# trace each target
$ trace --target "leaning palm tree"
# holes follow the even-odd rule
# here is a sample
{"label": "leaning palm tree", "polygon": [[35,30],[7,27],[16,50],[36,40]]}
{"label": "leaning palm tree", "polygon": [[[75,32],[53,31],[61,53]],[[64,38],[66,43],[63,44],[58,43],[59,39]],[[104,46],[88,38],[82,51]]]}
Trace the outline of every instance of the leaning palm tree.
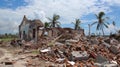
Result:
{"label": "leaning palm tree", "polygon": [[52,20],[51,18],[47,18],[50,20],[50,27],[60,27],[60,22],[58,21],[60,18],[60,16],[55,14],[54,13]]}
{"label": "leaning palm tree", "polygon": [[81,22],[79,19],[76,19],[74,24],[74,22],[72,22],[74,25],[74,29],[77,30],[81,28],[80,26]]}
{"label": "leaning palm tree", "polygon": [[106,17],[105,16],[104,18],[105,14],[104,12],[100,12],[98,13],[100,14],[96,15],[97,21],[91,24],[92,25],[97,24],[96,30],[101,30],[103,34],[104,37],[104,27],[108,28],[108,25],[109,23],[105,21],[110,18]]}

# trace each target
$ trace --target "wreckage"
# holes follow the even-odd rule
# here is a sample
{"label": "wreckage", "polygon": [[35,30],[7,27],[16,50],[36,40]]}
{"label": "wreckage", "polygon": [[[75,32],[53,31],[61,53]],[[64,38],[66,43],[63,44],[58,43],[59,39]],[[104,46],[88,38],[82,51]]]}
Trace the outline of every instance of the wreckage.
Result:
{"label": "wreckage", "polygon": [[[25,40],[25,42],[21,42],[24,46],[23,50],[25,50],[22,52],[25,52],[32,49],[37,49],[39,53],[36,57],[35,55],[34,58],[38,58],[37,62],[31,62],[31,61],[27,63],[27,66],[29,67],[38,66],[34,64],[38,64],[39,66],[39,60],[43,60],[47,62],[50,61],[48,62],[55,63],[48,66],[46,67],[119,67],[120,65],[120,44],[119,40],[117,40],[113,38],[112,39],[108,37],[92,37],[91,39],[87,38],[84,34],[84,30],[75,30],[68,28],[48,28],[44,29],[43,26],[44,26],[40,21],[40,26],[38,23],[37,25],[39,26],[34,25],[33,28],[30,27],[30,30],[32,30],[32,33],[29,34],[29,27],[25,31],[24,28],[27,26],[25,25],[26,21],[28,25],[29,26],[32,26],[28,23],[33,23],[33,21],[29,22],[27,22],[28,21],[26,17],[24,16],[22,23],[19,27],[20,34],[20,38],[23,40]],[[26,36],[29,38],[27,39],[24,39],[24,36]],[[33,42],[33,41],[37,41],[37,44]],[[30,59],[33,61],[35,61],[35,59]],[[36,20],[35,23],[33,24],[36,24]],[[25,27],[23,27],[24,25]],[[39,34],[41,35],[38,35]],[[29,39],[30,38],[30,41]],[[29,41],[26,41],[27,40]],[[56,66],[57,65],[59,66]]]}

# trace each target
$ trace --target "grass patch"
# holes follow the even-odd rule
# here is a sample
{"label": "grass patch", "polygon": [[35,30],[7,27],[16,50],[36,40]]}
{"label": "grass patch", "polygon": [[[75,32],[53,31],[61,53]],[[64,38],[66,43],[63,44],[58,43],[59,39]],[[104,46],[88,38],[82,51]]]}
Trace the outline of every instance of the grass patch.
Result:
{"label": "grass patch", "polygon": [[33,54],[37,54],[41,53],[37,50],[32,51]]}
{"label": "grass patch", "polygon": [[16,38],[1,38],[0,40],[4,42],[8,42]]}

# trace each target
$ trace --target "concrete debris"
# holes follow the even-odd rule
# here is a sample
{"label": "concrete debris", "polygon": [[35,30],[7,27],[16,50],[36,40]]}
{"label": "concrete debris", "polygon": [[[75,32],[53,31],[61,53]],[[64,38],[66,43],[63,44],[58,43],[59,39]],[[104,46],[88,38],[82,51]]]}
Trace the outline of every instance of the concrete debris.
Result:
{"label": "concrete debris", "polygon": [[99,63],[103,63],[108,61],[106,58],[101,55],[98,54],[97,58],[96,56],[96,62]]}
{"label": "concrete debris", "polygon": [[89,53],[88,55],[86,51],[81,52],[79,51],[73,51],[72,54],[73,57],[75,57],[75,60],[87,60],[89,56]]}
{"label": "concrete debris", "polygon": [[118,66],[117,62],[112,60],[113,61],[108,62],[96,63],[95,64],[96,66],[101,67],[118,67]]}
{"label": "concrete debris", "polygon": [[65,60],[65,58],[60,58],[56,60],[56,61],[60,62]]}
{"label": "concrete debris", "polygon": [[110,41],[110,44],[114,45],[118,44],[118,41],[115,39],[113,37]]}
{"label": "concrete debris", "polygon": [[119,53],[119,49],[117,48],[118,47],[113,45],[109,48],[112,53],[117,54]]}
{"label": "concrete debris", "polygon": [[101,44],[108,48],[110,48],[112,46],[108,43],[104,42]]}
{"label": "concrete debris", "polygon": [[74,65],[75,63],[76,62],[70,61],[68,61],[69,64]]}
{"label": "concrete debris", "polygon": [[59,42],[55,42],[55,45],[59,46],[63,45],[65,45]]}
{"label": "concrete debris", "polygon": [[40,52],[47,52],[52,50],[49,49],[43,49],[45,50],[40,50]]}
{"label": "concrete debris", "polygon": [[109,63],[105,63],[99,64],[101,63],[95,63],[95,66],[100,67],[118,67],[118,65],[117,64]]}
{"label": "concrete debris", "polygon": [[[37,47],[38,52],[39,51],[38,55],[33,58],[37,58],[36,62],[32,60],[28,61],[27,65],[32,67],[33,66],[35,67],[35,65],[43,65],[39,63],[40,61],[38,60],[43,60],[47,62],[47,63],[44,64],[48,64],[46,67],[77,67],[119,67],[120,65],[120,42],[118,40],[114,39],[99,37],[97,37],[89,39],[86,37],[80,37],[78,36],[73,39],[72,37],[70,40],[70,38],[66,40],[63,36],[64,35],[60,35],[60,36],[54,38],[50,37],[44,37],[40,39],[36,45],[33,41],[29,42],[19,42],[23,45],[24,44],[23,48],[24,47],[28,48],[30,49],[29,50],[34,49],[34,47]],[[30,46],[28,47],[25,46]],[[32,47],[30,48],[29,47]],[[49,64],[48,63],[49,61]]]}
{"label": "concrete debris", "polygon": [[75,40],[69,39],[71,40],[66,40],[66,42],[73,43],[77,43],[78,41],[79,40]]}

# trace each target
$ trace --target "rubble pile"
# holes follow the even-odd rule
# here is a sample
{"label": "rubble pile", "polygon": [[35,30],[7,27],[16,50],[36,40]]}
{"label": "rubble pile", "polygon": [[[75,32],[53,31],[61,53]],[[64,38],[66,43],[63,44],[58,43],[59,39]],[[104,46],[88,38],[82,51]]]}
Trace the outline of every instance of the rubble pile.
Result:
{"label": "rubble pile", "polygon": [[[60,36],[56,38],[51,38],[45,37],[42,39],[40,39],[36,45],[32,42],[27,42],[23,44],[25,45],[29,45],[31,47],[28,49],[37,49],[39,52],[39,54],[29,61],[28,62],[27,66],[32,67],[33,64],[35,67],[37,63],[37,66],[41,65],[39,61],[39,60],[43,60],[47,62],[45,63],[46,65],[48,61],[49,62],[49,66],[46,67],[119,67],[120,65],[120,42],[117,40],[113,38],[112,39],[105,37],[106,38],[98,37],[90,38],[90,39],[86,37],[79,37],[79,39],[75,37],[75,38],[70,39],[63,41],[65,42],[61,41]],[[24,46],[24,50],[27,50],[25,49],[29,47]],[[32,60],[32,64],[31,62]]]}
{"label": "rubble pile", "polygon": [[43,45],[39,47],[39,56],[38,54],[39,59],[46,61],[47,61],[57,64],[63,64],[67,67],[72,67],[70,66],[79,67],[86,67],[84,66],[91,67],[116,67],[120,66],[120,44],[117,40],[102,38],[91,38],[91,40],[84,37],[84,38],[77,40],[73,39],[67,40],[66,39],[64,43],[59,42],[55,42],[53,46],[48,45],[49,43],[49,41],[48,40],[44,41],[41,42],[47,42],[43,44],[41,44]]}

